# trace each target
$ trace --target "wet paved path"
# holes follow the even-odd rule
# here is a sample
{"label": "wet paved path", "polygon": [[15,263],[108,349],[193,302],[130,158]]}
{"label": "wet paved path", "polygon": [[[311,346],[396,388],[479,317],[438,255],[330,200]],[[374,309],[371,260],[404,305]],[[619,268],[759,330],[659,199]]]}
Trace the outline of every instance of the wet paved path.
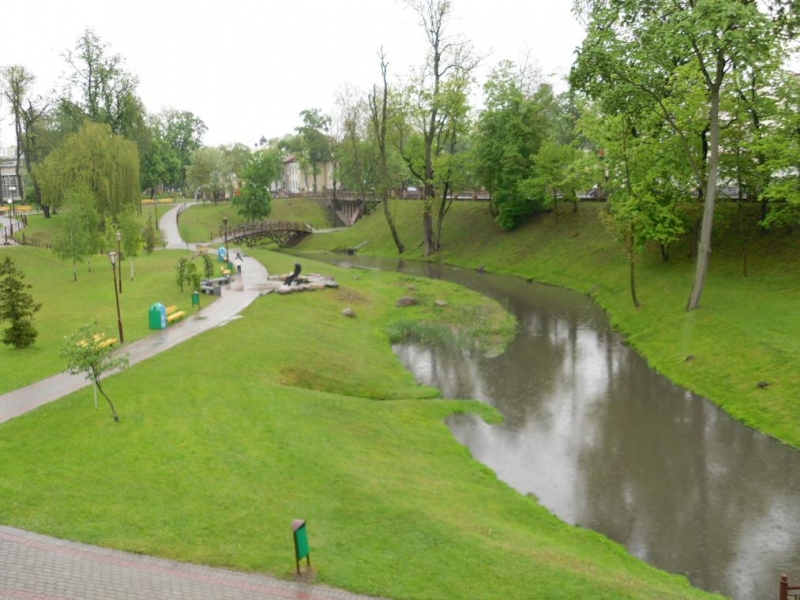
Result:
{"label": "wet paved path", "polygon": [[[155,558],[56,539],[0,525],[0,600],[217,600],[359,600],[370,598],[325,587]],[[261,295],[269,292],[277,284],[268,281],[266,269],[254,259],[245,257],[242,276],[223,289],[223,295],[213,303],[180,322],[140,340],[125,345],[119,351],[129,353],[131,364],[135,364],[213,327],[224,325]],[[0,396],[0,424],[90,384],[82,375],[73,376],[63,373]],[[160,219],[160,226],[167,234],[169,248],[186,248],[178,233],[176,215],[179,208],[173,208]]]}

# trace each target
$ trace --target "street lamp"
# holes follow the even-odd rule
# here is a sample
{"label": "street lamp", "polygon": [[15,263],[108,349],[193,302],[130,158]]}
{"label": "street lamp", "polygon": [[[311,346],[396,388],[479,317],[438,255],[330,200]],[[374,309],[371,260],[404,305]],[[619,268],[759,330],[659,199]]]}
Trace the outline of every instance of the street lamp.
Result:
{"label": "street lamp", "polygon": [[10,197],[8,201],[9,203],[9,215],[11,227],[11,231],[10,232],[13,236],[13,221],[11,221],[11,216],[14,211],[14,195],[17,187],[13,186],[9,186]]}
{"label": "street lamp", "polygon": [[116,234],[117,248],[117,254],[119,258],[119,267],[118,265],[119,273],[119,291],[120,295],[123,291],[122,284],[122,275],[121,271],[122,267],[121,240],[122,235],[120,230],[117,230]]}
{"label": "street lamp", "polygon": [[8,205],[8,212],[9,222],[10,234],[6,234],[6,243],[10,243],[8,239],[9,235],[13,235],[13,230],[12,211],[13,199],[9,198],[7,201]]}
{"label": "street lamp", "polygon": [[120,343],[124,343],[123,327],[121,319],[118,290],[117,287],[117,278],[116,263],[117,253],[112,250],[109,254],[109,258],[111,263],[114,282],[114,286],[116,303],[116,307],[118,319],[118,330]]}
{"label": "street lamp", "polygon": [[156,192],[157,191],[153,190],[153,210],[156,214],[156,231],[158,231],[158,198],[156,198]]}
{"label": "street lamp", "polygon": [[230,262],[228,250],[228,227],[227,229],[228,221],[228,217],[223,217],[224,231],[225,253],[226,251],[225,257],[226,263]]}

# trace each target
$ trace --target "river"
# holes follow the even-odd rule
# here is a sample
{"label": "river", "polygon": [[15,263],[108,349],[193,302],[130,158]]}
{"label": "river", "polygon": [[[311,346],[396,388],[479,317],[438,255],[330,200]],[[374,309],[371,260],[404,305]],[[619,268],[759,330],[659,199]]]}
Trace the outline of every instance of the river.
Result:
{"label": "river", "polygon": [[456,282],[498,300],[519,320],[519,332],[503,355],[490,357],[444,348],[429,348],[410,342],[396,345],[393,350],[422,383],[438,388],[446,398],[475,398],[494,406],[505,418],[502,424],[490,425],[474,415],[455,415],[447,421],[456,438],[468,447],[475,458],[495,471],[498,477],[523,494],[532,494],[563,521],[594,530],[624,545],[634,555],[663,570],[685,575],[695,586],[740,600],[776,598],[780,573],[800,581],[800,453],[738,423],[707,400],[677,386],[656,372],[612,330],[604,312],[588,298],[567,290],[466,270],[404,261],[328,258],[339,265],[398,270]]}

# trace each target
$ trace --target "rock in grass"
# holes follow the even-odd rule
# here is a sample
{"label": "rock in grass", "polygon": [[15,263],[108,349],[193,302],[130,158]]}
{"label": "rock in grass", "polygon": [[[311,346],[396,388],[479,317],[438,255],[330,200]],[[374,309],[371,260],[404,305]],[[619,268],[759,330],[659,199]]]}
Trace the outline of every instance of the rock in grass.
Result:
{"label": "rock in grass", "polygon": [[344,309],[343,309],[341,314],[346,317],[353,318],[355,318],[355,312],[352,308],[348,307]]}
{"label": "rock in grass", "polygon": [[418,299],[408,296],[402,296],[397,302],[396,306],[400,307],[404,307],[413,306],[418,304]]}

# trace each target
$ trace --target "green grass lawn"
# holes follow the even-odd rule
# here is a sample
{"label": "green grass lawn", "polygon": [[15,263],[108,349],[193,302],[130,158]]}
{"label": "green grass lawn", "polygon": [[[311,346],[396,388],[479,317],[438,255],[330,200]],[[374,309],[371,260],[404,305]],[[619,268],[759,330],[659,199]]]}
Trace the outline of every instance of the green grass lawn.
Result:
{"label": "green grass lawn", "polygon": [[[494,225],[485,203],[456,203],[446,217],[442,250],[431,259],[470,268],[483,265],[487,271],[512,275],[567,287],[592,295],[609,314],[612,321],[653,367],[670,379],[716,402],[735,418],[800,449],[800,369],[800,313],[797,309],[800,286],[800,238],[778,230],[763,236],[752,227],[758,207],[749,207],[747,277],[744,273],[738,207],[725,203],[718,206],[710,269],[700,311],[685,312],[694,273],[690,236],[671,247],[671,260],[664,262],[657,247],[649,248],[637,256],[637,285],[641,308],[632,307],[628,265],[622,244],[615,242],[603,228],[598,217],[603,204],[583,203],[575,213],[570,205],[561,206],[558,214],[548,213],[513,232],[502,232]],[[298,248],[303,252],[328,252],[354,247],[366,242],[359,254],[397,256],[383,213],[379,210],[349,230],[306,238]],[[420,203],[405,201],[392,204],[402,238],[408,248],[405,258],[423,260]],[[764,390],[756,385],[762,380],[771,384]]]}
{"label": "green grass lawn", "polygon": [[[45,218],[43,213],[35,213],[28,215],[28,225],[21,231],[15,230],[14,238],[19,241],[32,240],[41,244],[53,244],[56,239],[58,230],[62,222],[61,217],[63,213],[59,211],[51,214],[51,218]],[[176,204],[182,202],[182,198],[161,198],[157,204],[147,201],[141,205],[141,213],[138,218],[143,229],[146,225],[148,217],[152,217],[155,222]]]}
{"label": "green grass lawn", "polygon": [[[73,282],[73,267],[71,263],[60,261],[52,251],[38,248],[15,246],[0,250],[0,260],[9,255],[26,277],[24,282],[32,285],[30,292],[35,302],[42,303],[42,309],[34,316],[38,337],[34,345],[22,351],[5,345],[0,345],[0,362],[3,366],[3,375],[0,379],[0,394],[23,386],[64,370],[65,365],[58,354],[58,349],[64,337],[74,332],[80,324],[95,321],[110,335],[118,337],[113,275],[108,257],[103,255],[94,256],[91,261],[92,267],[90,272],[88,262],[78,265],[78,280]],[[187,287],[182,293],[176,282],[175,266],[181,256],[190,256],[187,251],[158,251],[134,259],[135,279],[130,279],[131,260],[125,260],[122,265],[123,293],[119,295],[120,308],[126,344],[150,334],[147,309],[155,302],[160,302],[166,306],[174,305],[191,312],[191,292]],[[200,304],[205,305],[216,298],[202,295]]]}
{"label": "green grass lawn", "polygon": [[[695,598],[712,597],[689,586],[684,578],[665,574],[630,556],[621,546],[587,530],[563,524],[531,498],[518,494],[470,456],[443,424],[447,414],[472,410],[495,422],[499,416],[481,402],[437,400],[435,391],[418,385],[390,351],[391,333],[404,329],[428,331],[431,320],[460,333],[468,320],[486,323],[471,343],[484,348],[509,336],[512,326],[499,304],[448,283],[393,274],[345,271],[304,260],[304,271],[322,270],[338,278],[340,289],[261,297],[234,320],[106,380],[105,386],[123,419],[115,424],[105,406],[94,409],[91,390],[85,389],[0,427],[0,522],[56,536],[148,554],[292,577],[294,566],[291,520],[307,518],[313,566],[319,582],[364,593],[404,599],[476,598],[481,599],[576,598],[588,593],[597,598]],[[164,261],[163,273],[154,279],[137,276],[142,301],[178,288],[167,274],[178,253],[156,252],[149,269]],[[48,259],[44,252],[24,247],[13,254],[33,281],[54,273],[38,267]],[[289,270],[293,257],[256,249],[253,253],[274,273]],[[419,307],[397,308],[396,299],[411,293],[421,298]],[[36,320],[52,328],[67,317],[54,314]],[[64,292],[71,284],[67,266],[62,282],[48,283]],[[114,306],[97,287],[92,303]],[[82,300],[67,296],[70,312],[81,312]],[[348,306],[357,313],[353,319],[341,315]]]}

